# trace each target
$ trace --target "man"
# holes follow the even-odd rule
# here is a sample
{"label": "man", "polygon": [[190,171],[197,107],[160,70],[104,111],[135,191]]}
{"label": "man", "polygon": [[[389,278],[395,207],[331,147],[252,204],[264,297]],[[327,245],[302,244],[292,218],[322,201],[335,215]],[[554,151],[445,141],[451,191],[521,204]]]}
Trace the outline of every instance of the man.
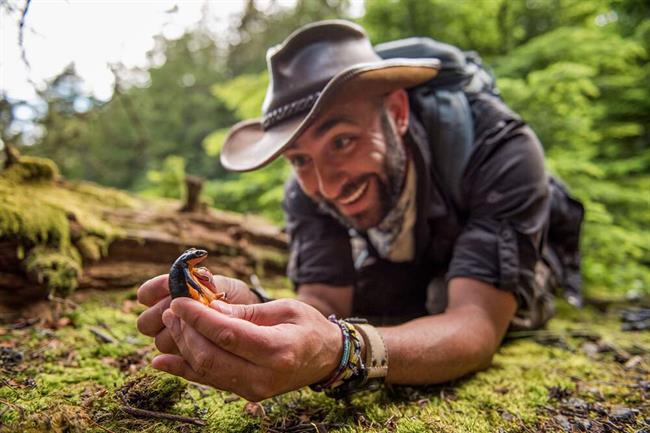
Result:
{"label": "man", "polygon": [[[217,301],[208,308],[189,299],[169,300],[166,275],[145,282],[138,291],[139,300],[150,308],[139,317],[139,331],[154,337],[161,354],[153,360],[153,367],[256,400],[310,385],[338,396],[383,380],[395,384],[426,384],[446,381],[488,367],[508,327],[539,327],[552,315],[550,287],[576,277],[565,264],[576,263],[577,252],[568,247],[554,255],[548,239],[572,233],[583,214],[544,172],[542,148],[531,130],[495,97],[478,97],[471,102],[475,138],[460,181],[464,204],[455,205],[433,156],[426,119],[406,90],[430,81],[439,72],[440,62],[430,59],[381,59],[373,50],[362,28],[344,21],[324,21],[301,28],[267,55],[271,81],[263,107],[264,119],[235,124],[223,147],[222,165],[237,172],[257,169],[281,155],[293,165],[295,175],[288,181],[284,205],[291,242],[289,275],[297,288],[297,300],[267,301],[240,281],[218,276],[214,277],[215,286],[228,293],[229,304]],[[339,317],[362,316],[380,328],[325,317],[332,314]],[[558,257],[559,266],[548,266],[551,257]],[[565,230],[548,231],[550,222]]]}

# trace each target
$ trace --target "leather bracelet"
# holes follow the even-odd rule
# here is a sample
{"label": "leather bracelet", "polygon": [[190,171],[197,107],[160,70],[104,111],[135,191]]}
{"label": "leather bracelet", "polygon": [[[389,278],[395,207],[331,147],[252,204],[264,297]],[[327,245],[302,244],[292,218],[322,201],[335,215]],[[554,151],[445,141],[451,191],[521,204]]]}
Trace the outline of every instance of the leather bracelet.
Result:
{"label": "leather bracelet", "polygon": [[387,376],[389,363],[387,350],[382,336],[374,326],[367,324],[362,324],[358,323],[354,325],[364,339],[366,352],[364,362],[367,372],[367,381],[377,379],[382,381]]}

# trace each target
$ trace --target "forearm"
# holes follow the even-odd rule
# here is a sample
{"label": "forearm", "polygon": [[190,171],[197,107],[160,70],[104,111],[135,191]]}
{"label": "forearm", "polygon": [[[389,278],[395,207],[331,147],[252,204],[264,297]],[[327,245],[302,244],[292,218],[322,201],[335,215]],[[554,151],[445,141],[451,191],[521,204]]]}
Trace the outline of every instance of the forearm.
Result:
{"label": "forearm", "polygon": [[297,299],[307,304],[312,306],[322,313],[326,317],[332,314],[337,314],[334,308],[331,304],[326,301],[315,296],[309,295],[304,295],[299,293]]}
{"label": "forearm", "polygon": [[332,314],[342,317],[346,317],[350,316],[353,290],[352,286],[331,286],[323,284],[316,283],[312,284],[301,284],[298,290],[298,300],[306,303],[312,306],[322,313],[326,317]]}
{"label": "forearm", "polygon": [[476,306],[468,305],[439,315],[423,317],[398,326],[379,329],[385,341],[389,355],[389,369],[386,382],[398,384],[427,384],[445,382],[488,367],[503,335],[497,335],[492,326],[487,326],[486,318],[482,310]]}

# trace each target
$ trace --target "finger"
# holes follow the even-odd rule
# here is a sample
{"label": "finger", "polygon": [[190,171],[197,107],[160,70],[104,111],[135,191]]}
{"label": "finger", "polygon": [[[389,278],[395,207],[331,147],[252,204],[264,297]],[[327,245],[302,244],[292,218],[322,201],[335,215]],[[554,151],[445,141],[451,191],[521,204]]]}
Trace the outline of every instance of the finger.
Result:
{"label": "finger", "polygon": [[179,349],[179,353],[202,383],[207,383],[218,388],[235,392],[241,395],[250,395],[254,392],[263,393],[262,388],[271,382],[268,370],[219,348],[183,321],[174,316],[173,312],[167,311],[164,316],[166,324]]}
{"label": "finger", "polygon": [[270,301],[272,302],[245,305],[228,303],[220,301],[213,301],[209,307],[228,316],[241,319],[255,324],[261,326],[271,326],[283,323],[293,323],[296,316],[296,309],[297,305],[294,301],[280,300]]}
{"label": "finger", "polygon": [[[174,314],[207,339],[222,349],[254,363],[259,363],[272,356],[286,343],[278,327],[263,326],[235,317],[231,317],[190,299],[175,299],[170,307]],[[233,311],[240,307],[247,307],[260,308],[266,304],[258,304],[245,306],[226,304],[225,308],[230,307]],[[220,305],[224,303],[216,303]]]}
{"label": "finger", "polygon": [[212,278],[214,284],[218,292],[226,292],[226,300],[231,303],[246,303],[250,302],[250,298],[249,294],[250,290],[246,284],[240,280],[219,275],[214,275]]}
{"label": "finger", "polygon": [[197,358],[199,356],[204,356],[194,352],[198,350],[198,342],[192,339],[193,335],[187,334],[186,336],[184,323],[169,309],[164,312],[162,319],[172,338],[181,356],[183,356],[186,361],[196,369],[196,367],[202,364]]}
{"label": "finger", "polygon": [[194,372],[189,364],[180,356],[172,354],[162,354],[164,355],[159,355],[153,358],[152,362],[152,367],[158,370],[166,372],[186,379],[195,382],[203,382],[202,377]]}
{"label": "finger", "polygon": [[164,274],[153,278],[143,283],[139,288],[137,292],[137,297],[139,302],[147,306],[151,306],[155,304],[164,297],[170,295],[168,284],[168,275]]}
{"label": "finger", "polygon": [[170,307],[171,297],[167,296],[140,314],[137,321],[137,328],[142,334],[150,336],[156,336],[164,327],[162,320],[162,313]]}
{"label": "finger", "polygon": [[179,350],[173,338],[169,329],[163,328],[155,337],[155,344],[158,350],[163,353],[170,354],[179,354]]}

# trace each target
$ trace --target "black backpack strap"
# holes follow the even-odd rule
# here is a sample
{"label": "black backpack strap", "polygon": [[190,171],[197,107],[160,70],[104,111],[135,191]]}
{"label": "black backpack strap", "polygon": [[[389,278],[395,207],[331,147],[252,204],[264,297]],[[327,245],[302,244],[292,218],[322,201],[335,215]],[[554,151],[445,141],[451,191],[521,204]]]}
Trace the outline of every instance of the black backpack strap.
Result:
{"label": "black backpack strap", "polygon": [[471,154],[474,142],[474,132],[471,109],[467,98],[463,92],[438,89],[434,91],[427,87],[419,87],[409,91],[409,99],[413,110],[419,118],[427,134],[431,151],[432,173],[447,193],[456,209],[462,212],[466,207],[461,188],[464,171]]}
{"label": "black backpack strap", "polygon": [[432,166],[433,174],[450,197],[453,205],[460,211],[466,208],[461,190],[461,182],[465,167],[471,154],[474,141],[474,128],[471,109],[464,88],[475,81],[477,70],[481,70],[475,61],[467,62],[465,54],[454,46],[423,37],[414,37],[377,45],[375,49],[382,58],[438,58],[441,62],[441,70],[433,79],[415,88],[409,90],[409,97],[413,113],[418,116],[428,136],[432,157]]}

